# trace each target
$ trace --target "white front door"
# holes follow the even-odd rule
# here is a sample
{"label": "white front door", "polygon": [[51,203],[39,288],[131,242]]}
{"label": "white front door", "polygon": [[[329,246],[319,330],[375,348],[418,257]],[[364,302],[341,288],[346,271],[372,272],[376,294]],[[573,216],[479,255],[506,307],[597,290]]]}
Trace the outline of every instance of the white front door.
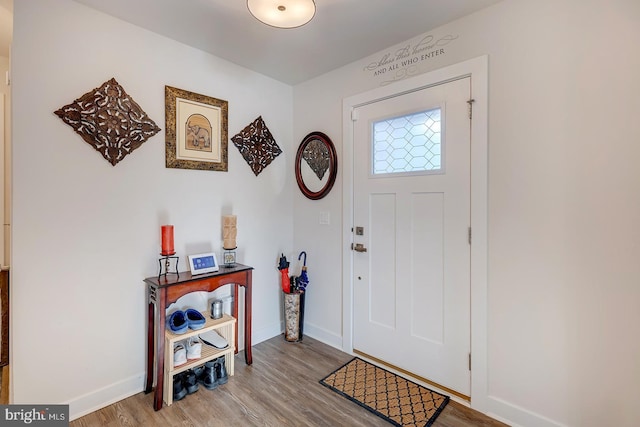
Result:
{"label": "white front door", "polygon": [[353,183],[354,192],[353,315],[353,352],[377,359],[466,396],[470,395],[469,355],[470,351],[470,120],[469,115],[470,77],[460,79],[368,103],[353,109],[354,168]]}

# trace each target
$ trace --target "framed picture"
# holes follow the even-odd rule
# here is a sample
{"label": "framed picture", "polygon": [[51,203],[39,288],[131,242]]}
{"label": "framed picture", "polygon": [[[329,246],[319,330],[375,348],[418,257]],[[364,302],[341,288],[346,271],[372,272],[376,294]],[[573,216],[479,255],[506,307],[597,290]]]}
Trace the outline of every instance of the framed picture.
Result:
{"label": "framed picture", "polygon": [[171,87],[165,85],[165,98],[166,168],[174,168],[224,171],[228,171],[228,102],[223,100]]}
{"label": "framed picture", "polygon": [[219,265],[218,265],[215,253],[204,253],[200,254],[190,255],[188,257],[191,273],[193,275],[209,273],[219,271]]}

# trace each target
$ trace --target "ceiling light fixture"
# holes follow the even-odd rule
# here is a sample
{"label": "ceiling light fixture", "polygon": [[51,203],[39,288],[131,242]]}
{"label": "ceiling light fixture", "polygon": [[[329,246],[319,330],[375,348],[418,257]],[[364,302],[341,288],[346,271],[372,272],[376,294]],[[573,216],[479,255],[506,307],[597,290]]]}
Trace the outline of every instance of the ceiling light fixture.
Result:
{"label": "ceiling light fixture", "polygon": [[281,28],[295,28],[306,24],[314,17],[316,9],[314,0],[247,0],[247,6],[251,14],[260,21],[270,26]]}

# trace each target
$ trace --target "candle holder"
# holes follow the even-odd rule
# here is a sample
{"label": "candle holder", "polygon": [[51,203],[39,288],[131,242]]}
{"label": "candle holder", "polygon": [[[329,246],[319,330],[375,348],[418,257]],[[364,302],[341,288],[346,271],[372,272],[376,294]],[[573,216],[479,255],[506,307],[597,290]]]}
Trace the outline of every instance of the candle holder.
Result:
{"label": "candle holder", "polygon": [[[164,275],[166,279],[167,274],[175,274],[179,276],[178,269],[179,256],[175,256],[175,252],[169,254],[160,254],[162,257],[158,259],[159,263],[159,270],[158,279]],[[171,265],[171,259],[175,260],[175,272],[169,272]],[[163,271],[163,265],[164,267],[164,274]]]}
{"label": "candle holder", "polygon": [[236,264],[236,254],[235,249],[237,249],[237,247],[233,247],[235,248],[222,248],[224,249],[223,256],[224,267],[234,267]]}

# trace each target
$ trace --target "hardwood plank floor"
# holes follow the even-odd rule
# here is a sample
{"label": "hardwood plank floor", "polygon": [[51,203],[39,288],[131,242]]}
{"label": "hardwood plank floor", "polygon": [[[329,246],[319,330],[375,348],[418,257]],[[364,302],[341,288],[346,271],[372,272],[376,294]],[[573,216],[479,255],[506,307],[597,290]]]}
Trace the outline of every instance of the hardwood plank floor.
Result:
{"label": "hardwood plank floor", "polygon": [[[152,408],[153,394],[140,393],[71,422],[70,427],[99,426],[113,427],[118,426],[222,426],[226,427],[241,426],[316,426],[389,427],[389,423],[325,387],[319,384],[319,380],[350,360],[352,356],[308,337],[298,343],[287,343],[281,335],[253,346],[253,365],[247,366],[244,361],[244,355],[241,351],[235,358],[235,374],[227,383],[212,391],[202,387],[195,393],[156,412]],[[435,422],[434,427],[497,427],[505,425],[451,400]]]}

